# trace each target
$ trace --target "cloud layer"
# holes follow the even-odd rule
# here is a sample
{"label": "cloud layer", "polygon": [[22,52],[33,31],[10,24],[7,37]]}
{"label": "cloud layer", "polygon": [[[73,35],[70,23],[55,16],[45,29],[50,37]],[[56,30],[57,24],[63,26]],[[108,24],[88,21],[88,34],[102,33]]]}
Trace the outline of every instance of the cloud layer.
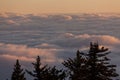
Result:
{"label": "cloud layer", "polygon": [[[0,63],[1,68],[0,73],[2,73],[3,74],[1,80],[3,80],[5,75],[6,76],[10,77],[10,73],[6,71],[12,72],[11,70],[14,64],[16,59],[20,60],[23,67],[31,67],[30,63],[35,61],[36,56],[40,55],[43,64],[58,65],[56,66],[61,67],[60,63],[69,57],[74,57],[77,50],[80,49],[81,51],[88,50],[89,44],[91,42],[98,42],[102,45],[109,48],[112,53],[108,56],[111,57],[112,63],[117,64],[118,73],[120,73],[119,68],[120,70],[119,58],[120,56],[119,51],[120,53],[119,47],[120,49],[120,37],[119,33],[120,27],[120,14],[109,14],[111,15],[105,14],[69,14],[49,15],[43,15],[25,14],[5,13],[4,14],[0,14]],[[8,74],[5,73],[7,72]]]}

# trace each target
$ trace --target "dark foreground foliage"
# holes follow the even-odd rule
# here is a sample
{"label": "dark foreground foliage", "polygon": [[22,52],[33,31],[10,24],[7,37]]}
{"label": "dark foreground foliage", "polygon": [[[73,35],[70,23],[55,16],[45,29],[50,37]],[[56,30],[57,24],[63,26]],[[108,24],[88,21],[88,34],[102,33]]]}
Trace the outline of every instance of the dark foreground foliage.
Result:
{"label": "dark foreground foliage", "polygon": [[[58,70],[54,65],[54,67],[50,67],[47,65],[43,65],[41,64],[41,60],[39,56],[37,57],[35,62],[33,63],[32,64],[34,69],[33,71],[27,70],[26,71],[28,74],[34,78],[34,80],[65,80],[67,77],[70,80],[114,80],[113,78],[120,76],[116,73],[116,68],[115,70],[116,65],[114,65],[110,64],[110,59],[106,56],[111,52],[107,49],[109,48],[100,47],[98,43],[90,43],[89,51],[87,53],[81,52],[78,50],[76,54],[76,57],[72,59],[73,58],[69,58],[62,63],[64,66],[66,70],[60,69],[62,70]],[[14,68],[14,72],[12,74],[11,80],[26,80],[26,78],[24,77],[25,71],[24,73],[22,68],[21,70],[21,65],[19,64],[19,60],[17,60],[15,65]],[[118,78],[117,80],[119,80]]]}
{"label": "dark foreground foliage", "polygon": [[98,43],[90,43],[89,52],[87,53],[85,53],[77,51],[76,56],[74,59],[69,58],[69,59],[63,62],[63,65],[68,69],[69,73],[69,79],[72,80],[113,80],[113,77],[117,77],[119,75],[116,72],[116,68],[115,70],[116,65],[109,64],[111,63],[109,61],[111,60],[106,56],[110,53],[107,48],[101,47],[100,49],[100,45],[99,47]]}
{"label": "dark foreground foliage", "polygon": [[21,70],[21,65],[19,64],[19,60],[16,60],[16,64],[14,66],[14,70],[11,77],[11,80],[26,80],[26,78],[24,77],[25,71],[24,73],[22,68]]}
{"label": "dark foreground foliage", "polygon": [[28,74],[30,74],[33,78],[34,76],[34,80],[65,80],[66,75],[64,71],[62,70],[60,70],[56,69],[55,65],[52,69],[52,67],[48,67],[46,64],[45,66],[41,65],[40,57],[38,56],[36,60],[36,62],[32,63],[34,67],[34,68],[33,72],[26,70]]}

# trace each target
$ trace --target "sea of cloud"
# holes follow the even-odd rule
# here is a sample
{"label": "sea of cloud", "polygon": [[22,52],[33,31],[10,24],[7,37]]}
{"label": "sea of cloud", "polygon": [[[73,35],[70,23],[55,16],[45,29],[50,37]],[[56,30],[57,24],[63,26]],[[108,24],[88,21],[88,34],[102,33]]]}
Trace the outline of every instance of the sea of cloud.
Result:
{"label": "sea of cloud", "polygon": [[10,78],[16,59],[19,59],[23,69],[24,68],[27,69],[32,67],[31,63],[35,61],[35,59],[38,55],[41,57],[41,61],[44,66],[44,64],[55,65],[60,68],[63,67],[61,64],[63,61],[70,57],[74,57],[77,50],[84,51],[88,50],[90,41],[91,42],[97,42],[101,45],[107,47],[111,52],[112,53],[108,56],[112,59],[111,60],[112,63],[117,65],[117,72],[120,73],[120,62],[119,64],[120,58],[120,30],[120,14],[53,14],[50,15],[46,14],[42,14],[38,15],[32,14],[26,14],[6,13],[1,13],[0,16],[0,80],[4,80],[6,78]]}

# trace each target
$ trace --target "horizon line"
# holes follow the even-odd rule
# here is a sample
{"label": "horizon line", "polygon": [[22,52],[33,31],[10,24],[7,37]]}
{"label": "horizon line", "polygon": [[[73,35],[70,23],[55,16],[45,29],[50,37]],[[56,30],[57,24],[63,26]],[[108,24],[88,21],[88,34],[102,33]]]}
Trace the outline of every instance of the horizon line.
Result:
{"label": "horizon line", "polygon": [[52,15],[57,14],[120,14],[120,12],[66,12],[68,13],[64,12],[66,13],[62,12],[58,12],[54,13],[56,12],[44,13],[39,13],[27,12],[17,12],[7,11],[5,12],[0,12],[0,14],[5,14],[3,13],[7,14],[6,13],[10,14],[8,13],[19,14],[54,14]]}

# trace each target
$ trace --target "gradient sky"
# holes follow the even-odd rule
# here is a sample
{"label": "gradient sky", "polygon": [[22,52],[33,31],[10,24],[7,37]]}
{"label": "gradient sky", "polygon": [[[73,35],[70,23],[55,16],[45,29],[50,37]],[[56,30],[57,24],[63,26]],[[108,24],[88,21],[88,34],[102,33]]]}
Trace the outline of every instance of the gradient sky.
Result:
{"label": "gradient sky", "polygon": [[120,13],[120,0],[0,0],[0,11],[3,12],[11,12],[26,13],[91,13],[106,12]]}

